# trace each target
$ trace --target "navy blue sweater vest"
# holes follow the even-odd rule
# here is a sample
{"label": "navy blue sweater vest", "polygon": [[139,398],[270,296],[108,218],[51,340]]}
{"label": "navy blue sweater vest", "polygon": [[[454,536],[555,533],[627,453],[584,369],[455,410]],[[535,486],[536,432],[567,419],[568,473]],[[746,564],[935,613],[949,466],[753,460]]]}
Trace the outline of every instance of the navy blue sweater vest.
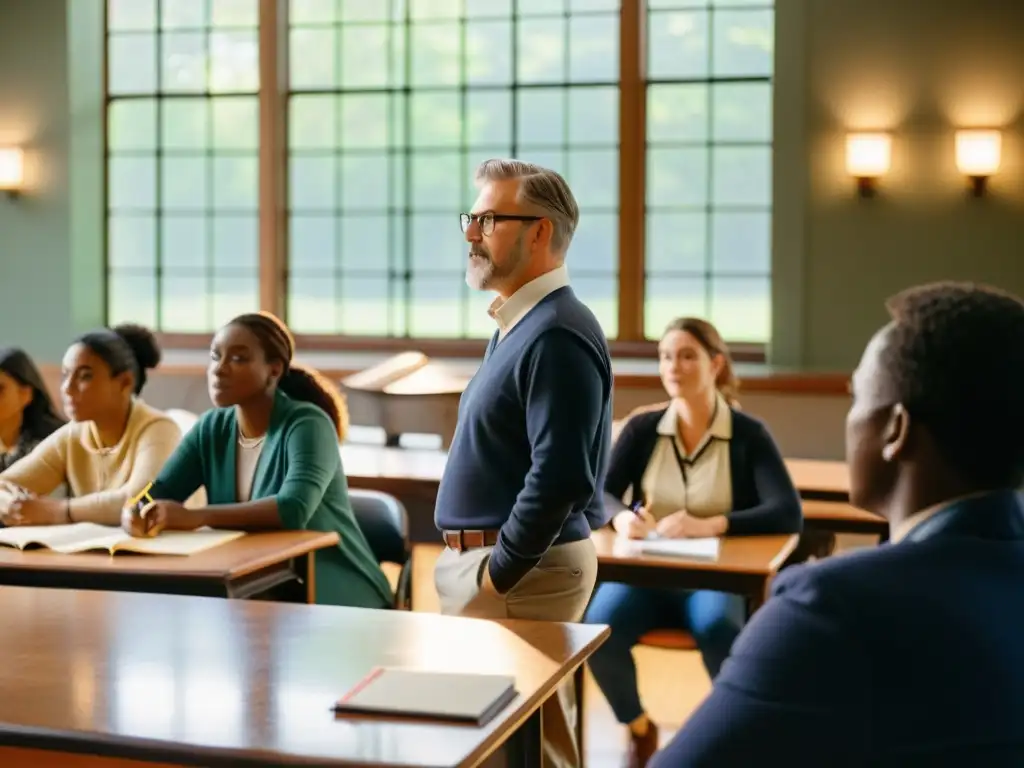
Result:
{"label": "navy blue sweater vest", "polygon": [[439,530],[501,530],[489,564],[490,576],[499,592],[506,592],[534,567],[550,546],[582,540],[605,519],[602,490],[610,442],[612,375],[610,357],[603,330],[592,313],[567,286],[550,293],[498,342],[495,334],[480,367],[461,397],[457,426],[437,496],[435,523]]}

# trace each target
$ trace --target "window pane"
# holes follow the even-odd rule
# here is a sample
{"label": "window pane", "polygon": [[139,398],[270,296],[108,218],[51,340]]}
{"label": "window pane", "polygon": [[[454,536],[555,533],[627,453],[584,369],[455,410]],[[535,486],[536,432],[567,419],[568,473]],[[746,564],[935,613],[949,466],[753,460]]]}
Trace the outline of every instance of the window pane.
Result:
{"label": "window pane", "polygon": [[463,307],[462,295],[467,289],[462,272],[443,277],[433,277],[420,276],[413,280],[411,301],[409,311],[409,331],[411,336],[422,338],[452,338],[461,336],[462,329]]}
{"label": "window pane", "polygon": [[416,155],[412,157],[412,193],[411,204],[414,208],[438,211],[450,210],[454,213],[461,209],[464,178],[461,153],[435,153]]}
{"label": "window pane", "polygon": [[390,319],[389,282],[386,277],[348,276],[341,279],[338,305],[339,323],[338,332],[352,335],[383,336],[388,334],[391,327]]}
{"label": "window pane", "polygon": [[708,15],[706,11],[684,12],[650,12],[648,21],[649,77],[656,79],[673,78],[705,78],[709,72],[708,37]]}
{"label": "window pane", "polygon": [[188,333],[201,332],[210,328],[206,299],[210,291],[209,281],[206,275],[194,272],[192,275],[164,275],[160,285],[161,302],[160,327],[169,331]]}
{"label": "window pane", "polygon": [[619,18],[617,14],[598,16],[585,16],[569,17],[569,79],[575,83],[598,82],[617,82],[619,75]]}
{"label": "window pane", "polygon": [[228,270],[255,275],[258,269],[259,252],[258,239],[258,225],[256,216],[233,215],[215,217],[212,222],[212,237],[213,249],[211,262],[215,270]]}
{"label": "window pane", "polygon": [[651,148],[648,152],[647,183],[647,205],[653,207],[680,206],[693,206],[704,207],[708,194],[708,152],[704,149],[671,149]]}
{"label": "window pane", "polygon": [[125,216],[111,216],[108,221],[108,263],[111,268],[155,268],[156,227],[154,217],[150,215],[127,215]]}
{"label": "window pane", "polygon": [[243,31],[217,32],[212,34],[210,40],[210,90],[214,92],[256,92],[259,87],[259,71],[257,31]]}
{"label": "window pane", "polygon": [[125,157],[111,156],[108,161],[109,207],[113,210],[151,209],[156,207],[156,165],[154,157]]}
{"label": "window pane", "polygon": [[131,322],[150,327],[156,327],[156,283],[155,274],[124,274],[112,270],[108,277],[107,315],[110,326]]}
{"label": "window pane", "polygon": [[298,213],[291,217],[289,227],[290,244],[289,255],[289,270],[292,275],[330,274],[336,266],[337,220],[334,215],[309,216]]}
{"label": "window pane", "polygon": [[568,259],[570,274],[574,276],[580,273],[618,273],[618,213],[588,213],[581,216],[580,222],[571,244],[570,251],[571,255]]}
{"label": "window pane", "polygon": [[414,92],[411,96],[412,143],[413,147],[456,147],[461,143],[462,125],[460,98],[457,92]]}
{"label": "window pane", "polygon": [[712,261],[716,272],[721,274],[734,273],[769,275],[771,268],[771,214],[767,211],[762,212],[742,213],[723,212],[714,214],[712,220],[713,242]]}
{"label": "window pane", "polygon": [[186,28],[195,29],[205,27],[207,23],[208,13],[206,0],[175,0],[171,2],[161,2],[161,26],[165,29],[181,29]]}
{"label": "window pane", "polygon": [[212,24],[216,27],[255,27],[258,23],[258,12],[259,4],[258,0],[211,0],[211,14]]}
{"label": "window pane", "polygon": [[[342,11],[342,19],[346,22],[379,21],[391,18],[387,2],[368,2],[364,0],[340,0]],[[402,8],[402,3],[396,3],[395,8]]]}
{"label": "window pane", "polygon": [[204,156],[189,156],[178,155],[170,157],[164,156],[161,160],[161,199],[162,207],[167,210],[194,210],[207,208],[209,204],[207,195],[209,170],[208,161]]}
{"label": "window pane", "polygon": [[618,282],[616,273],[605,276],[574,276],[572,280],[573,290],[577,295],[592,311],[604,330],[606,336],[614,338],[618,333]]}
{"label": "window pane", "polygon": [[380,211],[389,208],[389,172],[391,164],[389,156],[385,154],[368,154],[346,155],[341,158],[340,172],[341,184],[341,207],[345,210]]}
{"label": "window pane", "polygon": [[502,86],[512,81],[512,55],[513,39],[512,24],[504,19],[500,21],[472,21],[466,23],[466,71],[467,83],[471,85],[489,84]]}
{"label": "window pane", "polygon": [[458,23],[420,23],[412,26],[410,34],[412,86],[450,86],[459,85],[461,72],[460,49],[460,29]]}
{"label": "window pane", "polygon": [[618,152],[614,150],[579,150],[568,152],[568,169],[565,175],[576,196],[578,204],[584,212],[597,208],[616,208],[618,204]]}
{"label": "window pane", "polygon": [[773,73],[774,11],[768,10],[722,11],[713,13],[714,51],[713,72],[718,77],[741,76],[769,76]]}
{"label": "window pane", "polygon": [[[513,0],[465,0],[465,12],[467,17],[472,18],[507,18],[512,14]],[[523,4],[520,0],[520,9]]]}
{"label": "window pane", "polygon": [[258,172],[256,157],[214,156],[213,161],[213,204],[216,209],[256,209],[258,202]]}
{"label": "window pane", "polygon": [[327,334],[336,332],[338,324],[337,317],[339,307],[335,297],[337,281],[332,271],[312,274],[293,274],[289,276],[288,289],[289,325],[293,333]]}
{"label": "window pane", "polygon": [[618,141],[618,87],[578,87],[568,89],[568,144],[573,145],[597,144],[602,145],[616,145]]}
{"label": "window pane", "polygon": [[300,211],[333,210],[338,206],[336,184],[338,175],[337,160],[333,154],[317,153],[291,157],[289,167],[290,176],[289,191],[292,208]]}
{"label": "window pane", "polygon": [[[161,42],[161,83],[164,90],[170,92],[204,92],[207,87],[206,76],[207,72],[206,35],[201,32],[164,33]],[[174,5],[165,3],[164,8]]]}
{"label": "window pane", "polygon": [[456,19],[460,17],[462,9],[462,0],[408,0],[410,11],[410,17],[414,20],[449,19]]}
{"label": "window pane", "polygon": [[209,100],[203,98],[164,99],[160,104],[162,133],[161,137],[164,149],[204,150],[208,147]]}
{"label": "window pane", "polygon": [[467,145],[471,147],[478,146],[510,145],[512,141],[512,94],[510,90],[499,90],[469,91],[466,96],[467,102],[465,125],[467,136]]}
{"label": "window pane", "polygon": [[208,256],[209,227],[206,217],[202,215],[168,215],[161,220],[161,253],[163,266],[168,269],[186,270],[191,269],[205,269],[209,263]]}
{"label": "window pane", "polygon": [[704,142],[708,140],[708,99],[709,85],[702,83],[694,84],[653,84],[649,86],[647,100],[648,140],[653,143],[671,143]]}
{"label": "window pane", "polygon": [[389,25],[371,26],[341,27],[340,85],[344,88],[378,88],[387,87],[391,81],[390,64],[391,60],[390,49],[394,27]]}
{"label": "window pane", "polygon": [[565,44],[565,18],[554,17],[542,19],[524,19],[519,22],[517,39],[518,53],[517,79],[524,83],[562,82],[566,79],[567,71]]}
{"label": "window pane", "polygon": [[329,95],[317,95],[313,96],[292,96],[289,105],[289,114],[290,118],[288,135],[290,147],[298,149],[327,149],[336,147],[338,134],[337,123],[337,115],[338,105],[336,97]]}
{"label": "window pane", "polygon": [[517,91],[517,137],[521,147],[555,147],[563,145],[565,141],[565,108],[566,90],[561,88],[532,88]]}
{"label": "window pane", "polygon": [[706,247],[707,242],[706,229],[707,216],[703,213],[672,213],[655,212],[647,214],[646,269],[649,274],[663,276],[667,273],[677,273],[702,274],[707,270]]}
{"label": "window pane", "polygon": [[771,201],[771,148],[767,147],[729,147],[715,148],[712,152],[713,176],[714,180],[712,198],[713,203],[717,205],[745,205],[768,206]]}
{"label": "window pane", "polygon": [[[457,274],[466,268],[468,248],[455,215],[435,215],[414,215],[412,219],[412,231],[411,268],[413,272]],[[414,274],[416,280],[422,279]]]}
{"label": "window pane", "polygon": [[154,30],[157,24],[156,7],[156,0],[108,0],[108,14],[107,21],[108,29],[112,31],[137,30]]}
{"label": "window pane", "polygon": [[618,11],[620,6],[620,0],[569,0],[569,10],[573,12]]}
{"label": "window pane", "polygon": [[232,97],[211,99],[213,144],[214,148],[237,150],[259,150],[259,120],[258,99],[254,97]]}
{"label": "window pane", "polygon": [[108,145],[111,152],[130,150],[156,150],[156,101],[149,99],[132,99],[113,102],[110,106],[108,117],[108,128],[109,134]]}
{"label": "window pane", "polygon": [[361,273],[370,272],[387,273],[389,269],[388,246],[389,218],[385,215],[358,215],[343,217],[339,222],[341,241],[341,249],[340,268],[347,273],[357,271]]}
{"label": "window pane", "polygon": [[[645,337],[656,339],[662,336],[666,327],[673,319],[684,316],[709,317],[706,293],[706,281],[702,278],[673,278],[648,276],[645,282],[644,329]],[[724,330],[719,327],[720,331],[724,334]]]}
{"label": "window pane", "polygon": [[337,86],[336,71],[336,31],[331,28],[301,28],[290,30],[290,52],[289,75],[291,87],[295,89],[311,89],[332,88]]}
{"label": "window pane", "polygon": [[108,40],[108,87],[111,95],[148,94],[155,92],[157,87],[156,36],[152,34],[126,34],[122,35],[111,35]]}
{"label": "window pane", "polygon": [[558,172],[566,177],[569,172],[566,159],[566,153],[561,150],[524,150],[519,153],[522,160],[533,163]]}
{"label": "window pane", "polygon": [[566,0],[517,0],[516,7],[518,13],[523,16],[534,15],[557,15],[564,14],[566,7]]}
{"label": "window pane", "polygon": [[371,95],[346,95],[341,103],[340,143],[345,149],[384,148],[389,144],[389,96],[373,94]]}
{"label": "window pane", "polygon": [[259,297],[258,280],[256,276],[227,276],[215,275],[213,282],[211,327],[215,328],[220,326],[241,314],[258,311],[259,307]]}
{"label": "window pane", "polygon": [[716,141],[729,141],[772,142],[773,120],[772,87],[770,83],[752,83],[718,84],[712,89],[713,99],[712,111],[714,118],[713,130]]}
{"label": "window pane", "polygon": [[340,3],[336,0],[290,0],[289,17],[292,24],[300,24],[332,23],[339,20]]}
{"label": "window pane", "polygon": [[723,277],[712,281],[712,296],[709,316],[724,338],[739,342],[763,343],[770,340],[771,324],[771,294],[769,278],[731,278]]}

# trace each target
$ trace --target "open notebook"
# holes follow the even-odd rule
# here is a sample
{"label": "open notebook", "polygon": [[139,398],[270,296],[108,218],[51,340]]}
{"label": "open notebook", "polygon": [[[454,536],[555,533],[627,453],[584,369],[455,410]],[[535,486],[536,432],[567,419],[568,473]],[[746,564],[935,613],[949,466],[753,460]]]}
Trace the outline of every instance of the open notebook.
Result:
{"label": "open notebook", "polygon": [[41,548],[64,554],[70,554],[97,551],[113,554],[117,552],[129,552],[143,554],[189,556],[243,536],[245,532],[204,529],[193,531],[165,531],[152,538],[134,538],[120,528],[83,522],[65,525],[12,527],[0,529],[0,545],[23,549]]}

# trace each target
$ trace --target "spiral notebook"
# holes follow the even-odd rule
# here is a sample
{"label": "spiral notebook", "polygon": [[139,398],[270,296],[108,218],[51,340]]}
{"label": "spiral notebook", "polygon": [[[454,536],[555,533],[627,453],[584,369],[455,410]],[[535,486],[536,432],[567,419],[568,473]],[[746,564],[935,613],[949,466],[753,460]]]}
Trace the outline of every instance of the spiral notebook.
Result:
{"label": "spiral notebook", "polygon": [[335,703],[332,709],[337,715],[347,713],[420,718],[469,723],[483,727],[517,696],[514,678],[510,676],[483,674],[436,672],[385,667],[376,667]]}

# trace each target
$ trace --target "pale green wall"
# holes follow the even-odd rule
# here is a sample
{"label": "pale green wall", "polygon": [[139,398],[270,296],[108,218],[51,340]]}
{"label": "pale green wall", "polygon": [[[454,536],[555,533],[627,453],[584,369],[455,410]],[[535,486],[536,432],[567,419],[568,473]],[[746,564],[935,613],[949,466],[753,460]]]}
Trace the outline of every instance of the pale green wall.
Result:
{"label": "pale green wall", "polygon": [[[777,0],[777,41],[775,207],[774,363],[813,368],[845,368],[854,364],[867,337],[884,319],[883,298],[907,284],[940,278],[981,279],[1024,294],[1024,179],[1021,108],[1024,98],[1024,4],[994,0]],[[0,198],[0,326],[3,343],[18,342],[45,361],[57,361],[71,335],[102,321],[102,0],[1,0],[0,5],[0,143],[26,143],[37,166],[35,188],[18,204]],[[994,181],[990,200],[967,200],[953,164],[952,133],[954,123],[1005,125],[1003,171]],[[893,172],[878,199],[866,203],[855,198],[843,170],[843,137],[847,128],[891,129],[896,135]]]}

